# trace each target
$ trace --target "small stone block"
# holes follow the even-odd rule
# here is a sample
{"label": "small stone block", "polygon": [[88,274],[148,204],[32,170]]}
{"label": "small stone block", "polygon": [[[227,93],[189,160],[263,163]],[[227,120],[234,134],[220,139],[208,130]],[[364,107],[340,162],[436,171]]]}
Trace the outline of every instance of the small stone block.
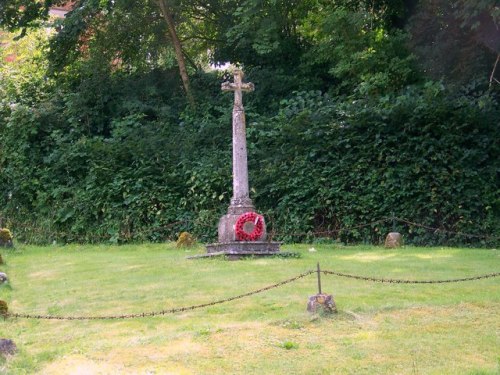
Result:
{"label": "small stone block", "polygon": [[307,306],[307,310],[311,313],[316,313],[321,312],[330,314],[333,313],[337,313],[337,309],[332,295],[322,294],[318,294],[310,297]]}
{"label": "small stone block", "polygon": [[15,344],[12,340],[8,339],[1,338],[0,341],[0,355],[4,356],[5,357],[11,355],[13,355],[17,352],[17,348]]}
{"label": "small stone block", "polygon": [[385,240],[385,248],[398,248],[402,246],[402,236],[400,233],[396,232],[390,232],[387,236]]}

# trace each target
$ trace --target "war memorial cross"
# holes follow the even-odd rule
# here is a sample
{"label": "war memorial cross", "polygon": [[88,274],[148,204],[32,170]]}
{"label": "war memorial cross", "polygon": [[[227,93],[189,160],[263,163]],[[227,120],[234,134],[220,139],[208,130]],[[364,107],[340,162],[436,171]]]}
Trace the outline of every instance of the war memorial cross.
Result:
{"label": "war memorial cross", "polygon": [[218,228],[218,242],[213,244],[207,244],[207,256],[218,256],[223,254],[232,259],[239,259],[246,256],[267,256],[279,253],[280,242],[267,241],[266,225],[264,217],[256,212],[249,194],[245,114],[242,99],[243,92],[254,91],[254,85],[250,83],[243,83],[243,72],[239,70],[234,70],[234,82],[223,82],[222,91],[234,91],[234,100],[232,124],[233,166],[233,195],[227,213],[220,218]]}
{"label": "war memorial cross", "polygon": [[254,83],[243,83],[244,73],[240,70],[234,70],[234,83],[228,82],[222,83],[222,91],[234,91],[234,101],[232,125],[233,137],[233,197],[231,200],[231,207],[253,207],[252,202],[249,196],[248,170],[247,159],[246,134],[246,126],[244,109],[242,99],[243,92],[249,92],[254,91]]}

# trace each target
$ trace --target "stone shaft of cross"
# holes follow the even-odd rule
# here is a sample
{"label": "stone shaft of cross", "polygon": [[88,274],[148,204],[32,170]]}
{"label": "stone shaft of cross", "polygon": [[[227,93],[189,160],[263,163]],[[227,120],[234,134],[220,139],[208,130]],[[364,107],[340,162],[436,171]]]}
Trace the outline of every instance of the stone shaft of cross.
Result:
{"label": "stone shaft of cross", "polygon": [[233,197],[231,201],[231,206],[253,206],[249,196],[248,170],[247,157],[246,134],[246,123],[242,97],[242,92],[250,92],[254,90],[254,83],[242,83],[244,75],[241,70],[234,70],[234,83],[228,82],[222,83],[222,91],[234,91],[234,102],[232,123],[233,131]]}

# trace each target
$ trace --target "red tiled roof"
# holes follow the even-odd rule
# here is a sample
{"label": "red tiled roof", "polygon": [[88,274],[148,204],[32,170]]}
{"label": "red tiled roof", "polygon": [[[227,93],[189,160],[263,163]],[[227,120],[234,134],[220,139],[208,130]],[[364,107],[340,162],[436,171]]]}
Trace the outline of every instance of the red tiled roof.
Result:
{"label": "red tiled roof", "polygon": [[68,11],[72,10],[75,4],[75,2],[74,1],[70,1],[62,5],[52,7],[51,9],[53,10]]}

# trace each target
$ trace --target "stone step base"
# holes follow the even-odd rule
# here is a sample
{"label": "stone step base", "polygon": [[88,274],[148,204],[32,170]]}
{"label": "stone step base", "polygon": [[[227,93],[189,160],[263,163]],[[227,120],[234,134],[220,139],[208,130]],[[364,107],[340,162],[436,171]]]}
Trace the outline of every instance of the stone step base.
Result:
{"label": "stone step base", "polygon": [[236,242],[218,243],[206,245],[207,253],[215,253],[222,252],[228,254],[244,254],[248,255],[257,254],[277,254],[280,250],[280,242],[254,241],[256,242],[250,241],[234,241]]}
{"label": "stone step base", "polygon": [[294,252],[242,252],[238,253],[220,252],[214,252],[210,253],[200,254],[192,256],[186,257],[186,259],[197,259],[210,258],[223,257],[230,260],[238,260],[246,258],[274,257],[291,258],[301,258],[300,253]]}

